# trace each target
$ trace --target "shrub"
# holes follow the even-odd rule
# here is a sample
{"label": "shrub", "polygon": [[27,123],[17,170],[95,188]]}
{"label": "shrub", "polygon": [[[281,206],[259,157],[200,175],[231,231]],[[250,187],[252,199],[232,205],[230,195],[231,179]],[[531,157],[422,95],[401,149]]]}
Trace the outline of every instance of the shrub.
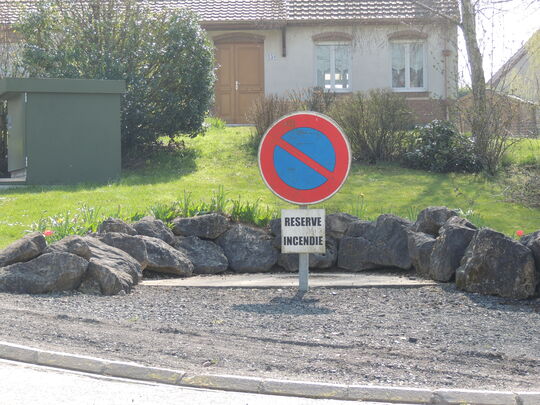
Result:
{"label": "shrub", "polygon": [[296,111],[312,111],[325,114],[329,111],[336,99],[336,93],[317,87],[311,88],[300,90],[294,90],[289,93],[288,97],[292,105]]}
{"label": "shrub", "polygon": [[397,160],[402,154],[407,133],[412,127],[412,114],[402,96],[387,90],[373,90],[367,93],[359,92],[342,98],[335,102],[328,114],[341,126],[349,139],[354,159],[366,160],[372,163],[381,160],[386,161]]}
{"label": "shrub", "polygon": [[505,180],[505,194],[508,199],[513,202],[519,204],[534,208],[540,208],[540,168],[536,166],[525,167],[513,168],[508,172],[508,176]]}
{"label": "shrub", "polygon": [[327,113],[334,102],[335,98],[335,93],[326,91],[320,88],[308,88],[310,89],[297,90],[289,92],[286,96],[272,95],[260,97],[255,103],[248,116],[250,122],[254,124],[254,130],[251,137],[250,148],[254,151],[258,150],[258,147],[263,136],[270,126],[280,118],[285,115],[299,111],[313,111],[323,113]]}
{"label": "shrub", "polygon": [[124,150],[154,141],[161,136],[173,136],[179,132],[193,134],[199,131],[212,101],[214,76],[212,47],[194,15],[186,10],[169,10],[162,12],[152,12],[148,4],[137,0],[78,0],[67,2],[60,0],[50,0],[39,4],[36,10],[25,14],[17,29],[25,41],[23,63],[31,76],[42,77],[102,79],[125,79],[127,84],[127,91],[122,102],[122,144]]}
{"label": "shrub", "polygon": [[460,134],[450,122],[436,120],[426,125],[416,129],[413,133],[409,149],[404,155],[403,163],[408,167],[436,172],[479,172],[482,168],[479,160],[475,154],[473,141],[468,136]]}
{"label": "shrub", "polygon": [[287,114],[294,112],[295,108],[287,97],[286,97],[273,94],[261,97],[256,100],[248,116],[249,120],[254,126],[249,144],[252,151],[257,151],[261,140],[268,128],[281,117]]}

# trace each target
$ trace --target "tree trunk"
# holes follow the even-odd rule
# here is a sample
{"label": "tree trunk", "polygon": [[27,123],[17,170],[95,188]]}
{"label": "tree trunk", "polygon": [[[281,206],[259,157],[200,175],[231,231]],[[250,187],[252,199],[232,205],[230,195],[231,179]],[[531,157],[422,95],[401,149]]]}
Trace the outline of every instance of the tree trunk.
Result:
{"label": "tree trunk", "polygon": [[476,33],[476,12],[471,0],[461,0],[462,18],[461,28],[464,36],[469,63],[471,71],[471,77],[473,108],[471,123],[472,134],[475,140],[478,155],[481,157],[485,155],[489,138],[487,110],[486,105],[486,85],[483,67],[483,59],[478,45]]}

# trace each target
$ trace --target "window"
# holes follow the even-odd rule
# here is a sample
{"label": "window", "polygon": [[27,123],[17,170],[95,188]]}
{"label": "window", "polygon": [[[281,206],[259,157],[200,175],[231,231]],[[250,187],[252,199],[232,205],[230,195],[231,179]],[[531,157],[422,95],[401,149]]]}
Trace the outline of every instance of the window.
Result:
{"label": "window", "polygon": [[319,43],[315,45],[316,61],[316,86],[329,90],[336,91],[350,91],[351,87],[350,80],[351,50],[350,44],[336,43]]}
{"label": "window", "polygon": [[425,60],[425,47],[424,42],[391,42],[391,49],[392,73],[392,88],[395,90],[425,90],[426,79]]}

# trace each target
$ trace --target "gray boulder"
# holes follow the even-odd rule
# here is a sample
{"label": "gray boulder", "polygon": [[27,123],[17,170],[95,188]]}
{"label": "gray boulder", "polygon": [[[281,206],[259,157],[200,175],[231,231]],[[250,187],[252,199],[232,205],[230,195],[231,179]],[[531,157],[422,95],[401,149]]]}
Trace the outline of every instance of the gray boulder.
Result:
{"label": "gray boulder", "polygon": [[326,229],[326,235],[330,236],[337,239],[341,239],[344,235],[350,223],[360,220],[358,218],[352,215],[345,213],[335,213],[326,215],[325,221]]}
{"label": "gray boulder", "polygon": [[160,239],[147,236],[137,236],[145,243],[148,260],[148,264],[146,269],[157,272],[171,274],[181,276],[189,276],[193,274],[194,267],[190,260],[186,256],[185,254],[177,250],[162,240]]}
{"label": "gray boulder", "polygon": [[435,238],[428,234],[420,232],[408,231],[408,249],[410,258],[413,266],[420,277],[429,278],[430,276],[430,260],[433,248],[435,244]]}
{"label": "gray boulder", "polygon": [[436,237],[438,234],[440,229],[446,222],[450,218],[459,214],[455,211],[443,206],[431,206],[433,207],[428,207],[420,212],[413,228],[414,231],[426,233]]}
{"label": "gray boulder", "polygon": [[345,236],[352,237],[363,237],[367,233],[373,228],[375,227],[375,222],[363,220],[357,220],[349,223],[348,227],[345,233]]}
{"label": "gray boulder", "polygon": [[[336,265],[337,259],[338,244],[336,240],[331,237],[326,237],[326,254],[315,253],[309,254],[309,269],[328,269],[333,267]],[[278,258],[278,265],[290,272],[298,272],[299,268],[299,254],[280,254]]]}
{"label": "gray boulder", "polygon": [[269,271],[276,263],[278,258],[278,251],[272,246],[272,237],[262,230],[253,228],[242,224],[235,224],[227,231],[219,237],[216,241],[222,248],[228,260],[230,268],[237,272],[245,272],[252,273]]}
{"label": "gray boulder", "polygon": [[0,268],[14,263],[28,261],[40,255],[46,247],[46,238],[39,232],[33,232],[14,242],[2,250],[0,250]]}
{"label": "gray boulder", "polygon": [[281,237],[281,218],[277,218],[270,220],[269,225],[271,234],[275,236],[277,236]]}
{"label": "gray boulder", "polygon": [[281,239],[281,235],[280,235],[272,238],[272,246],[279,251],[281,251],[281,244],[282,240]]}
{"label": "gray boulder", "polygon": [[173,220],[173,226],[172,231],[175,235],[184,236],[194,236],[206,239],[215,239],[225,232],[228,229],[229,225],[228,219],[223,215],[216,213],[202,215],[188,218],[177,218]]}
{"label": "gray boulder", "polygon": [[460,265],[460,263],[470,242],[477,231],[476,227],[466,220],[455,216],[448,219],[448,221],[440,228],[439,233],[432,251],[430,261],[430,278],[436,281],[447,282],[455,278],[455,272]]}
{"label": "gray boulder", "polygon": [[109,232],[102,234],[96,234],[94,237],[106,244],[121,250],[125,252],[139,262],[142,271],[148,266],[148,256],[145,242],[138,236],[133,236],[123,233]]}
{"label": "gray boulder", "polygon": [[131,235],[136,235],[137,233],[136,229],[131,225],[119,219],[113,218],[108,218],[99,225],[98,229],[98,233],[105,233],[110,232],[121,233]]}
{"label": "gray boulder", "polygon": [[408,250],[408,237],[407,232],[411,229],[412,223],[402,218],[388,214],[380,215],[374,225],[369,225],[363,236],[355,237],[346,236],[342,238],[339,244],[338,261],[338,266],[347,270],[358,271],[388,267],[394,267],[402,269],[409,269],[412,265]]}
{"label": "gray boulder", "polygon": [[456,284],[459,289],[472,292],[518,299],[525,299],[533,296],[538,282],[538,276],[535,271],[534,259],[531,250],[522,244],[498,232],[488,229],[482,229],[476,233],[467,250],[456,273]]}
{"label": "gray boulder", "polygon": [[537,272],[540,274],[540,230],[535,232],[521,237],[520,242],[529,248],[532,252],[533,256],[535,260]]}
{"label": "gray boulder", "polygon": [[69,253],[61,252],[52,252],[40,256],[30,261],[22,263],[17,263],[1,268],[0,269],[0,291],[16,293],[41,294],[62,291],[73,290],[79,287],[83,275],[86,271],[89,264],[86,260],[80,257]]}
{"label": "gray boulder", "polygon": [[281,218],[275,218],[277,219],[273,219],[269,222],[270,234],[274,236],[272,240],[272,246],[279,251],[281,251]]}
{"label": "gray boulder", "polygon": [[138,235],[141,235],[160,239],[171,245],[174,243],[174,234],[167,226],[164,222],[151,216],[147,216],[136,222],[133,225]]}
{"label": "gray boulder", "polygon": [[134,285],[138,284],[142,277],[142,272],[140,264],[132,257],[124,251],[108,245],[95,238],[87,236],[84,239],[90,249],[90,260],[87,271],[83,278],[79,291],[89,294],[115,295],[121,292],[128,293]]}
{"label": "gray boulder", "polygon": [[45,249],[44,253],[62,252],[74,254],[87,260],[90,260],[91,254],[90,249],[84,237],[77,235],[72,235],[64,238],[50,245]]}
{"label": "gray boulder", "polygon": [[193,264],[194,268],[193,273],[198,274],[214,274],[226,271],[228,267],[228,261],[224,253],[222,248],[212,241],[201,239],[195,236],[183,237],[180,236],[175,238],[175,242],[174,247],[185,255]]}

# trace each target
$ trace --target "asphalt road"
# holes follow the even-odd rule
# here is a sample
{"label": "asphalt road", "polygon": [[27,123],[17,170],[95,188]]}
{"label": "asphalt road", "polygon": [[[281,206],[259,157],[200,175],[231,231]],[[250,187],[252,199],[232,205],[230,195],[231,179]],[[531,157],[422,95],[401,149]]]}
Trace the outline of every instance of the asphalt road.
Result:
{"label": "asphalt road", "polygon": [[5,405],[24,405],[29,404],[52,405],[115,405],[142,405],[179,404],[202,405],[351,405],[352,401],[324,400],[255,394],[188,388],[123,379],[105,377],[10,361],[0,360],[0,404]]}

